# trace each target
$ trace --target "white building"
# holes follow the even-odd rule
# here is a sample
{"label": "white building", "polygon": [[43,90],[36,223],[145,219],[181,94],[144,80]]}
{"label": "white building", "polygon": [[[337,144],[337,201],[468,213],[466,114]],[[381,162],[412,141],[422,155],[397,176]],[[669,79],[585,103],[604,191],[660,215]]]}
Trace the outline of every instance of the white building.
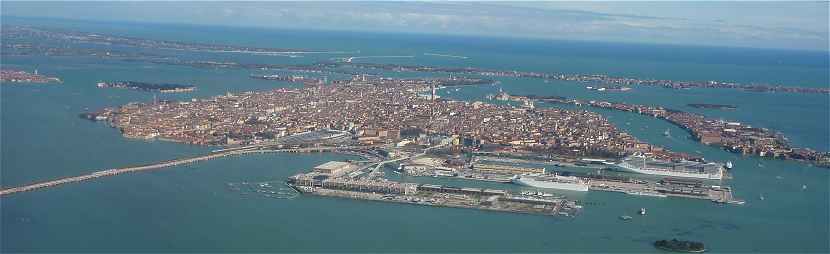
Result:
{"label": "white building", "polygon": [[323,174],[327,174],[336,177],[344,175],[354,171],[359,168],[355,165],[350,163],[337,161],[330,161],[323,164],[317,166],[312,169],[315,171]]}

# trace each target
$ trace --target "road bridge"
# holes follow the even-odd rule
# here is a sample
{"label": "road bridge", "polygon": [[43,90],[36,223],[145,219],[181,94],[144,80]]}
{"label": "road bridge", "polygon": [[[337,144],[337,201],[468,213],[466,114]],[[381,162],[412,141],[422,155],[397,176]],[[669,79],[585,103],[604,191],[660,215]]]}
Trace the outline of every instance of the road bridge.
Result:
{"label": "road bridge", "polygon": [[146,165],[131,167],[115,168],[102,170],[79,176],[63,178],[55,180],[31,184],[23,186],[0,190],[0,196],[21,192],[32,191],[44,188],[52,187],[64,184],[85,181],[98,178],[141,171],[153,170],[182,165],[190,164],[202,161],[211,160],[225,157],[256,153],[271,153],[278,152],[282,153],[289,152],[301,153],[310,152],[326,152],[347,151],[364,149],[372,147],[358,146],[320,147],[297,148],[291,149],[259,149],[267,147],[260,147],[254,146],[241,150],[233,150],[222,152],[213,153],[201,156],[164,161]]}

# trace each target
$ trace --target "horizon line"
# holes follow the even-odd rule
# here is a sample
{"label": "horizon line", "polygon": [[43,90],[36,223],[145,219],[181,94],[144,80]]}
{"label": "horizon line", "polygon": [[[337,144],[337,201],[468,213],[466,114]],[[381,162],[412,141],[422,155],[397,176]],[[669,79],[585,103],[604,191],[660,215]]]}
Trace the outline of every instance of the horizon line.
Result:
{"label": "horizon line", "polygon": [[[739,46],[704,44],[696,44],[653,42],[629,41],[605,40],[562,38],[556,38],[529,36],[492,35],[486,34],[464,33],[457,34],[445,33],[378,30],[345,29],[327,28],[297,28],[273,26],[241,25],[211,24],[206,24],[182,22],[133,21],[131,20],[103,20],[75,18],[37,16],[27,16],[9,15],[0,13],[0,19],[4,18],[53,20],[54,21],[71,21],[75,22],[105,24],[109,23],[116,24],[138,24],[203,27],[233,28],[294,31],[339,32],[354,32],[368,34],[392,34],[415,35],[438,36],[465,38],[514,39],[534,41],[571,42],[603,43],[612,44],[651,46],[659,46],[701,48],[739,49],[750,50],[770,50],[826,54],[830,55],[830,45],[824,49],[792,48]],[[3,22],[3,26],[9,25]]]}

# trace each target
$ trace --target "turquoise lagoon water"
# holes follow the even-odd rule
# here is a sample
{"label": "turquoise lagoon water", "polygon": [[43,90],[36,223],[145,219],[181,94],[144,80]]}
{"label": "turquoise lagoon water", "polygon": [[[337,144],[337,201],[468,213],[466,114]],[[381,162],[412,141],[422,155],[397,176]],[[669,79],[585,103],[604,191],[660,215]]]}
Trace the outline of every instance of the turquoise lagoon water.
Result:
{"label": "turquoise lagoon water", "polygon": [[[347,159],[337,154],[270,154],[218,160],[157,171],[124,175],[0,198],[0,251],[5,252],[199,252],[203,251],[320,252],[658,252],[649,245],[654,240],[673,237],[704,241],[713,252],[828,252],[829,171],[802,163],[744,157],[693,142],[683,130],[657,119],[621,112],[595,110],[638,138],[679,151],[700,154],[711,160],[735,161],[734,178],[721,184],[733,186],[738,197],[748,200],[745,206],[720,206],[704,201],[670,198],[633,197],[615,193],[592,192],[585,194],[561,193],[589,204],[577,218],[557,218],[460,209],[438,208],[304,196],[290,201],[247,196],[225,190],[227,182],[280,180],[325,161]],[[510,41],[505,39],[382,34],[363,34],[119,23],[109,24],[4,18],[3,23],[31,23],[142,37],[274,47],[358,51],[357,55],[414,55],[414,58],[360,60],[376,62],[613,74],[691,80],[719,79],[746,82],[778,82],[806,86],[828,86],[827,53],[763,50],[537,41]],[[196,83],[199,87],[195,93],[159,95],[161,99],[184,100],[233,92],[273,89],[287,84],[249,79],[247,70],[206,69],[68,57],[2,57],[3,68],[37,69],[65,80],[63,85],[0,86],[2,149],[0,185],[4,188],[99,170],[205,153],[212,148],[155,141],[139,141],[122,138],[116,129],[77,118],[77,113],[137,101],[151,101],[153,94],[134,91],[94,88],[100,80],[142,80],[154,82]],[[781,131],[796,145],[826,151],[830,145],[829,102],[827,95],[748,93],[714,89],[672,90],[639,87],[628,93],[596,93],[584,89],[585,84],[502,78],[501,88],[513,94],[538,94],[659,105],[740,121]],[[224,59],[273,63],[307,63],[343,55],[315,55],[298,58],[226,55]],[[442,96],[468,100],[480,100],[500,87],[465,87],[458,91],[443,89]],[[520,190],[512,185],[429,178],[407,178],[411,181]],[[723,103],[739,105],[736,111],[699,110],[686,107],[687,103]],[[650,214],[625,223],[616,217],[633,213],[643,206]],[[423,52],[462,55],[469,59],[423,56]],[[668,128],[673,135],[669,139],[661,134]]]}

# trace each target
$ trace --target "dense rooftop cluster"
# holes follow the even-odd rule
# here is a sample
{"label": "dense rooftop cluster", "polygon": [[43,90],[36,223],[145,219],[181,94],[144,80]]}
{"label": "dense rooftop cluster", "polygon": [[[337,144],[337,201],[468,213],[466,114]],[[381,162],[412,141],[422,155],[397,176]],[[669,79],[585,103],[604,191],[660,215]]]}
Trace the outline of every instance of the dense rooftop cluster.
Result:
{"label": "dense rooftop cluster", "polygon": [[[721,146],[729,151],[766,157],[815,161],[823,166],[830,165],[830,155],[805,148],[793,148],[783,136],[769,129],[753,127],[739,122],[734,122],[712,119],[699,114],[643,105],[637,105],[599,101],[589,101],[588,104],[592,106],[640,113],[661,118],[689,130],[701,143]],[[575,103],[581,102],[571,101]]]}
{"label": "dense rooftop cluster", "polygon": [[29,73],[24,71],[14,70],[4,70],[0,70],[0,81],[6,82],[23,83],[45,83],[56,82],[58,83],[63,82],[58,78],[54,77],[50,77],[38,74],[36,70],[35,73]]}
{"label": "dense rooftop cluster", "polygon": [[660,150],[618,130],[599,114],[586,111],[520,108],[476,102],[437,100],[429,96],[430,86],[416,85],[392,85],[340,84],[292,90],[282,89],[265,92],[250,92],[220,96],[187,102],[167,102],[148,104],[129,104],[118,108],[105,110],[101,116],[110,118],[114,126],[119,127],[125,136],[139,138],[160,138],[195,144],[218,144],[255,143],[279,137],[313,130],[328,129],[346,130],[355,134],[360,142],[367,143],[389,142],[399,139],[402,129],[444,135],[456,135],[479,144],[499,144],[521,149],[550,150],[584,154],[622,155],[627,152]]}

